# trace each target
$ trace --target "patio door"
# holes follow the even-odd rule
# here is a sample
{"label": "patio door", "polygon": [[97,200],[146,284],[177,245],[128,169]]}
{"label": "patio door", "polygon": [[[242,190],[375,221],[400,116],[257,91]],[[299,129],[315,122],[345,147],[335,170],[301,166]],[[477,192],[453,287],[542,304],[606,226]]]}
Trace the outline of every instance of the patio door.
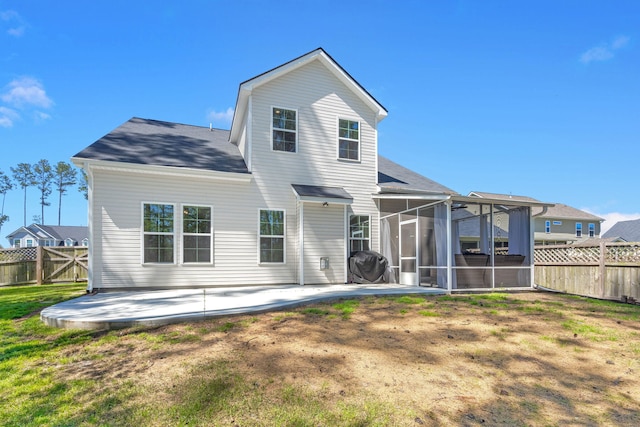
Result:
{"label": "patio door", "polygon": [[418,248],[418,227],[418,220],[416,219],[400,222],[400,283],[406,285],[413,285],[418,286],[418,264],[417,260]]}

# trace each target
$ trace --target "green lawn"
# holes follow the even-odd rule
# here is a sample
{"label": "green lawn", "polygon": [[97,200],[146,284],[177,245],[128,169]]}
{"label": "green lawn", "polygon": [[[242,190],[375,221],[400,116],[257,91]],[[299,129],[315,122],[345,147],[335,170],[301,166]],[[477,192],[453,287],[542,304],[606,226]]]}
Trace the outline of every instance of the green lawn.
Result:
{"label": "green lawn", "polygon": [[[231,317],[156,328],[133,328],[111,331],[62,330],[45,326],[38,317],[42,308],[85,293],[85,285],[68,284],[0,288],[0,423],[4,426],[156,426],[172,425],[231,426],[303,426],[480,425],[486,421],[481,416],[495,416],[495,420],[512,420],[517,425],[562,425],[553,418],[566,412],[546,413],[554,405],[564,406],[577,425],[630,425],[640,419],[634,379],[640,367],[640,307],[562,295],[546,297],[544,302],[508,294],[433,296],[372,297],[314,304],[289,311]],[[524,379],[513,378],[496,390],[497,398],[486,407],[467,406],[463,412],[436,408],[447,400],[430,400],[438,393],[446,393],[446,381],[435,388],[425,380],[424,390],[414,390],[426,398],[400,407],[373,393],[371,388],[355,386],[331,393],[331,369],[366,351],[392,355],[399,367],[419,362],[416,374],[470,381],[480,387],[487,375],[501,377],[502,366],[509,361],[545,368],[538,383],[531,385]],[[605,367],[618,371],[606,388],[592,386],[579,392],[599,397],[597,402],[570,395],[581,372],[562,372],[563,359],[552,365],[556,353],[580,361],[591,353]],[[290,363],[321,363],[320,357],[331,357],[322,347],[329,336],[338,339],[332,348],[347,348],[347,356],[320,367],[330,372],[317,372],[294,368]],[[424,333],[428,338],[422,354],[440,361],[441,365],[416,361],[415,350],[404,352],[399,343]],[[317,387],[306,387],[304,381],[288,380],[296,371],[315,374]],[[393,352],[377,345],[356,350],[349,338],[366,345],[370,338],[395,345]],[[513,353],[494,354],[491,344],[508,346],[513,341]],[[528,319],[550,326],[548,330],[531,330]],[[301,343],[300,354],[293,354],[286,344]],[[465,364],[446,367],[462,354]],[[448,353],[436,354],[438,346],[450,345]],[[485,325],[487,329],[470,330],[474,323]],[[609,411],[604,415],[593,405],[601,405]],[[262,371],[253,365],[269,360]],[[429,410],[420,413],[417,408],[423,403]],[[462,396],[467,390],[457,389],[453,395]],[[366,378],[356,378],[356,384],[368,382]],[[338,382],[349,371],[337,374]],[[393,383],[380,386],[392,390]],[[457,326],[448,333],[452,321]],[[457,340],[465,332],[469,338]]]}

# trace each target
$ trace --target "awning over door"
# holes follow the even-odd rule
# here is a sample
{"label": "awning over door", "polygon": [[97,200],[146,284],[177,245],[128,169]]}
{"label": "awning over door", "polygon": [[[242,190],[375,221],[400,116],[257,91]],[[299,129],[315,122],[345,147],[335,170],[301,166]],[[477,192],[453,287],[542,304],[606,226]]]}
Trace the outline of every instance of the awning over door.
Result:
{"label": "awning over door", "polygon": [[292,188],[298,200],[306,202],[328,203],[349,205],[353,202],[353,198],[347,191],[340,187],[317,186],[307,185],[292,184]]}

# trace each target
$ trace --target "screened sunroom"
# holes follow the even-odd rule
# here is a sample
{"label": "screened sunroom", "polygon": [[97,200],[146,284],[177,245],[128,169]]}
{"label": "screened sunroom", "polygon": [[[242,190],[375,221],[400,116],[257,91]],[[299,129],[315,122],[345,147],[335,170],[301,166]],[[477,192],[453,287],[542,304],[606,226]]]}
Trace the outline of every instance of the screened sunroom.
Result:
{"label": "screened sunroom", "polygon": [[463,290],[516,289],[533,287],[533,231],[531,206],[549,206],[541,203],[451,195],[427,196],[421,195],[381,194],[377,197],[380,210],[380,237],[381,253],[387,258],[392,272],[390,281],[407,285],[443,288],[450,291]]}

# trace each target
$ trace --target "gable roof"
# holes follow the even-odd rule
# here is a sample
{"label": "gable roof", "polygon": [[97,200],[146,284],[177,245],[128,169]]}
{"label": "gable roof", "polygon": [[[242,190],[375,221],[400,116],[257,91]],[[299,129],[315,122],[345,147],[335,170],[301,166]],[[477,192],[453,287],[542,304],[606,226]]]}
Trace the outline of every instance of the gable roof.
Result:
{"label": "gable roof", "polygon": [[236,145],[228,143],[229,131],[134,117],[75,155],[73,159],[78,160],[82,159],[148,165],[164,166],[236,173],[250,173]]}
{"label": "gable roof", "polygon": [[604,219],[592,214],[561,203],[556,203],[554,206],[548,207],[546,212],[542,212],[539,208],[537,212],[535,209],[531,212],[534,216],[539,213],[538,217],[543,218],[553,218],[577,220],[583,220],[597,222],[604,221]]}
{"label": "gable roof", "polygon": [[[532,210],[532,215],[541,218],[553,218],[579,220],[594,221],[604,221],[604,219],[592,214],[572,207],[561,203],[556,203],[547,205],[546,209],[542,207],[534,207]],[[526,196],[521,196],[472,191],[469,196],[475,197],[512,200],[515,202],[540,202],[539,200]]]}
{"label": "gable roof", "polygon": [[493,199],[497,199],[512,200],[515,202],[539,202],[539,200],[526,196],[521,196],[508,194],[504,194],[484,192],[473,191],[469,193],[469,197],[476,197]]}
{"label": "gable roof", "polygon": [[608,231],[603,234],[602,238],[621,238],[628,242],[640,242],[640,219],[636,219],[634,220],[620,221],[613,225]]}
{"label": "gable roof", "polygon": [[383,193],[430,193],[454,195],[459,194],[445,186],[400,165],[380,155],[378,157],[378,185]]}
{"label": "gable roof", "polygon": [[305,65],[313,61],[319,61],[372,110],[376,113],[378,122],[387,116],[387,110],[361,85],[322,48],[318,48],[314,50],[243,82],[240,84],[231,128],[230,139],[233,142],[237,141],[241,130],[240,125],[245,115],[247,108],[249,96],[254,89],[270,81]]}
{"label": "gable roof", "polygon": [[10,239],[14,236],[22,232],[32,236],[36,239],[42,240],[53,239],[57,241],[63,241],[70,238],[75,242],[81,243],[84,239],[88,238],[88,226],[56,226],[48,225],[32,224],[25,227],[21,227],[8,235],[7,238]]}

